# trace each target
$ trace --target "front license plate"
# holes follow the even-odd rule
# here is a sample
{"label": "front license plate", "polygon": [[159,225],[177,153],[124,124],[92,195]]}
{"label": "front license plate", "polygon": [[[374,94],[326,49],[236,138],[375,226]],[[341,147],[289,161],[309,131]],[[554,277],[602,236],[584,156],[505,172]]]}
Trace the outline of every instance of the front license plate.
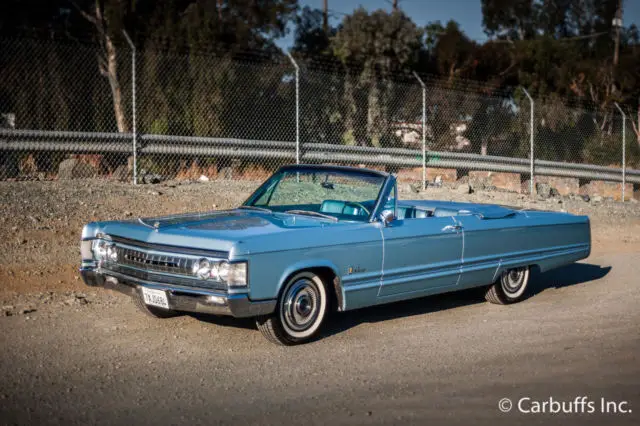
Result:
{"label": "front license plate", "polygon": [[146,288],[142,286],[142,292],[145,304],[160,307],[165,309],[169,309],[168,299],[165,291]]}

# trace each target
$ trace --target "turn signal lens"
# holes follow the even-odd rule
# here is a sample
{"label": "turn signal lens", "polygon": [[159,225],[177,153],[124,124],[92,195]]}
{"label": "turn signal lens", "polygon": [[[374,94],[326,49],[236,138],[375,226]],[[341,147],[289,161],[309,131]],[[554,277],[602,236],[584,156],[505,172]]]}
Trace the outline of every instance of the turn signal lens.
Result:
{"label": "turn signal lens", "polygon": [[93,253],[92,249],[93,241],[91,240],[82,240],[80,246],[81,256],[82,260],[93,260]]}
{"label": "turn signal lens", "polygon": [[228,285],[233,286],[247,286],[247,262],[242,262],[240,263],[234,263],[230,265],[227,281]]}

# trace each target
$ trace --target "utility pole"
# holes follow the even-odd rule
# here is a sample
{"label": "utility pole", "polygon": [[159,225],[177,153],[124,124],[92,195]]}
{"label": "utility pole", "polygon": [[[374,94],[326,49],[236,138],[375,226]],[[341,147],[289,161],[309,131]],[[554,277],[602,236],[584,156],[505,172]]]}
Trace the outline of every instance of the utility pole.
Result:
{"label": "utility pole", "polygon": [[398,0],[393,0],[393,11],[397,11],[398,9]]}
{"label": "utility pole", "polygon": [[326,36],[328,33],[328,0],[323,0],[323,30]]}
{"label": "utility pole", "polygon": [[615,37],[615,43],[613,63],[614,69],[617,65],[619,60],[619,54],[620,34],[621,28],[623,24],[622,17],[622,0],[619,0],[615,18],[614,17],[613,24],[616,32]]}

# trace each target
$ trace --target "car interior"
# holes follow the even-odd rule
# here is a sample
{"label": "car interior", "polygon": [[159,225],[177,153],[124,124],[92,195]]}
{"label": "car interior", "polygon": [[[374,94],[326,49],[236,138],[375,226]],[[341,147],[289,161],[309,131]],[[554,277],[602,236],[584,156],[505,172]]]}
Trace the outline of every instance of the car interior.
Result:
{"label": "car interior", "polygon": [[[320,207],[320,212],[347,216],[353,216],[368,217],[368,213],[364,208],[371,210],[373,202],[357,203],[347,202],[339,200],[324,200]],[[398,205],[397,210],[397,219],[413,219],[433,217],[446,217],[458,215],[458,210],[443,208],[418,208],[414,206],[406,205]]]}

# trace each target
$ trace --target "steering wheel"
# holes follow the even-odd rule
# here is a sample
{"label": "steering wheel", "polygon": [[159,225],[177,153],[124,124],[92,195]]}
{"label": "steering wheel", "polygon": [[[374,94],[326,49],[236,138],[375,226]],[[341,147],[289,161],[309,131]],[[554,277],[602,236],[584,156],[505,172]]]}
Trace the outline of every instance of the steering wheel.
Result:
{"label": "steering wheel", "polygon": [[[365,212],[367,216],[370,216],[370,212],[363,204],[356,202],[345,202],[345,206],[343,207],[343,211],[344,213],[344,208],[349,207],[353,207],[361,209]],[[363,216],[361,215],[359,214],[359,216]]]}

